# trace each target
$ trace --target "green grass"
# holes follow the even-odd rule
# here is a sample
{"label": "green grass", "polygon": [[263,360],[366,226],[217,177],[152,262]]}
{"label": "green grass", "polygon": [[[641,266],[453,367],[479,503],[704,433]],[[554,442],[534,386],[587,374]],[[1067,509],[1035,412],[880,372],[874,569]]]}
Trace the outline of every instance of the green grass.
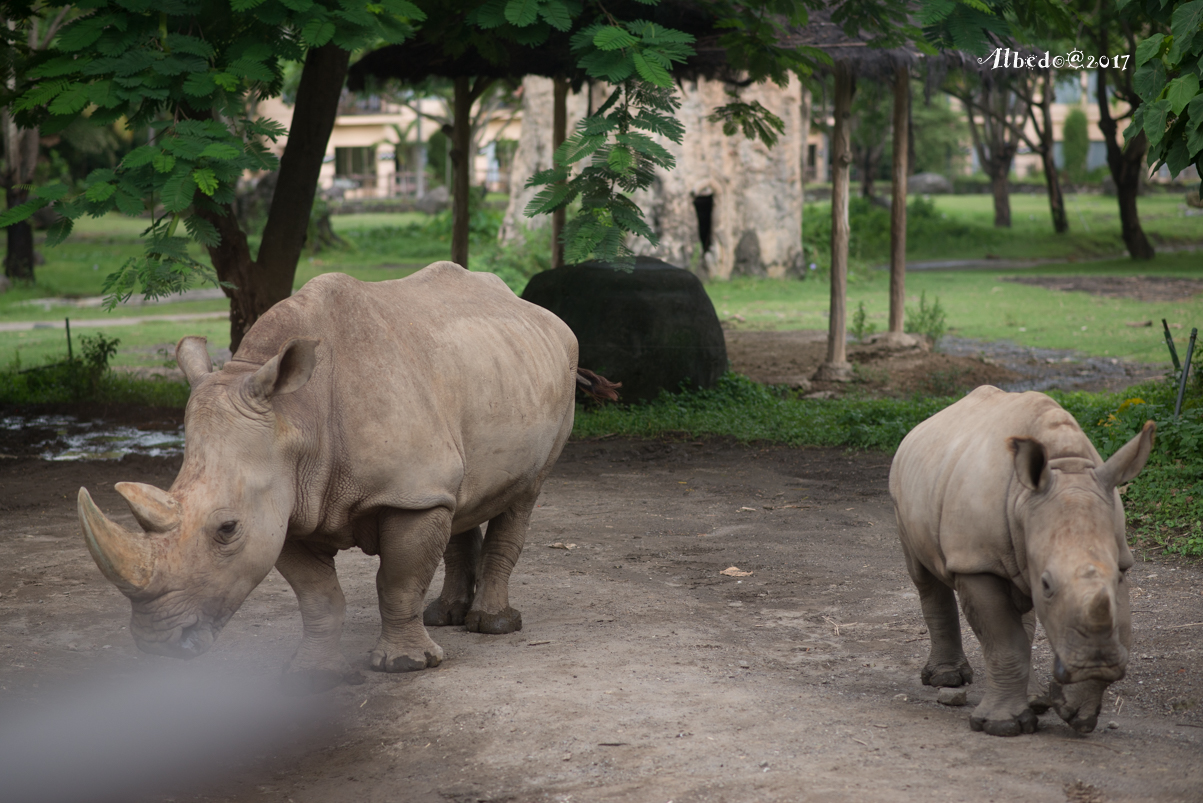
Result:
{"label": "green grass", "polygon": [[[1042,259],[1090,259],[1124,254],[1116,199],[1100,195],[1069,194],[1065,199],[1070,231],[1059,235],[1053,231],[1046,195],[1018,194],[1011,196],[1012,228],[999,230],[993,226],[993,201],[990,195],[946,195],[912,199],[908,205],[908,260],[931,261],[997,258],[1017,260]],[[1156,193],[1138,199],[1141,225],[1154,244],[1169,246],[1203,242],[1203,220],[1184,215],[1182,193]],[[852,201],[850,256],[854,268],[889,260],[889,211],[858,198]],[[830,202],[806,205],[803,220],[808,257],[825,266],[829,258]]]}
{"label": "green grass", "polygon": [[[619,435],[637,438],[723,436],[746,442],[767,442],[798,446],[832,446],[893,451],[912,427],[956,400],[952,398],[925,398],[824,401],[803,399],[790,390],[759,385],[729,372],[714,389],[662,396],[652,403],[628,406],[614,405],[578,407],[573,437],[584,438]],[[1158,422],[1158,435],[1147,468],[1124,490],[1130,535],[1134,545],[1203,557],[1203,397],[1203,386],[1196,382],[1180,421],[1172,421],[1174,387],[1165,381],[1141,385],[1124,394],[1050,394],[1074,415],[1105,459],[1134,435],[1149,418]]]}
{"label": "green grass", "polygon": [[[1111,299],[1080,292],[1052,291],[1004,280],[1011,276],[1063,275],[1073,273],[1096,275],[1156,275],[1203,279],[1203,255],[1182,252],[1158,256],[1151,263],[1134,263],[1128,259],[1045,267],[1020,271],[911,271],[906,275],[907,309],[917,307],[920,294],[925,292],[929,303],[938,297],[946,313],[950,335],[985,340],[1007,339],[1025,346],[1076,350],[1092,356],[1110,356],[1157,363],[1168,360],[1160,324],[1162,317],[1183,328],[1173,330],[1182,342],[1192,326],[1203,326],[1203,295],[1175,302],[1143,302],[1127,299]],[[739,278],[728,282],[711,282],[706,288],[720,317],[743,329],[826,329],[830,300],[830,284],[818,278],[801,281]],[[847,307],[850,314],[863,302],[868,321],[884,331],[888,322],[888,276],[885,271],[871,271],[849,284]],[[1149,328],[1129,327],[1128,322],[1151,321],[1156,325]]]}

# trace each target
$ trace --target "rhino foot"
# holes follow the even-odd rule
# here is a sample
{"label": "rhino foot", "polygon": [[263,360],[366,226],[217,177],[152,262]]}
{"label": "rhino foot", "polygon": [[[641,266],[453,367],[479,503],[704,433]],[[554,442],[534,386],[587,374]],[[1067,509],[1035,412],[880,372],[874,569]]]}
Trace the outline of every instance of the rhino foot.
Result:
{"label": "rhino foot", "polygon": [[984,732],[990,735],[1007,737],[1036,732],[1038,725],[1038,718],[1036,713],[1029,708],[1025,708],[1021,713],[1014,717],[1000,718],[994,719],[987,715],[980,716],[975,713],[971,716],[970,725],[971,729],[976,732]]}
{"label": "rhino foot", "polygon": [[448,603],[441,598],[436,598],[424,609],[423,622],[426,627],[461,625],[465,624],[470,605],[470,602],[458,601]]}
{"label": "rhino foot", "polygon": [[370,654],[370,667],[376,671],[395,673],[417,671],[430,667],[438,666],[442,662],[444,655],[442,648],[430,641],[430,646],[421,652],[406,652],[383,646],[379,644]]}
{"label": "rhino foot", "polygon": [[515,609],[508,607],[499,613],[490,613],[480,610],[468,610],[464,623],[468,631],[495,635],[511,633],[522,630],[521,613]]}
{"label": "rhino foot", "polygon": [[972,684],[973,680],[973,671],[966,659],[962,658],[957,664],[933,664],[929,662],[923,669],[921,673],[921,680],[924,685],[936,687],[957,687]]}
{"label": "rhino foot", "polygon": [[1101,693],[1106,684],[1090,681],[1064,686],[1054,681],[1049,684],[1048,695],[1059,716],[1074,730],[1080,734],[1089,734],[1096,728],[1101,706]]}
{"label": "rhino foot", "polygon": [[288,694],[303,695],[322,693],[343,684],[352,685],[362,685],[366,680],[362,673],[349,669],[344,671],[325,669],[311,669],[290,671],[287,666],[281,676],[281,683]]}

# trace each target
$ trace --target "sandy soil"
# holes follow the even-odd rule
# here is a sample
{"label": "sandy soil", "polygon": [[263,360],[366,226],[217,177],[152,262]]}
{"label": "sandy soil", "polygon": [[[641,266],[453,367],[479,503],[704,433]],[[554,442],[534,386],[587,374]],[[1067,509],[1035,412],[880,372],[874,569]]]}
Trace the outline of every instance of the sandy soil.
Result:
{"label": "sandy soil", "polygon": [[[448,627],[431,631],[448,655],[439,668],[397,677],[368,672],[365,685],[337,689],[322,698],[336,716],[316,747],[289,753],[280,739],[244,746],[237,760],[214,761],[193,745],[207,782],[159,779],[159,791],[115,799],[320,803],[351,801],[659,801],[1203,801],[1203,567],[1145,555],[1132,570],[1135,646],[1128,676],[1110,689],[1097,733],[1079,738],[1050,712],[1035,735],[1004,739],[969,731],[969,708],[942,707],[918,678],[928,647],[918,602],[901,562],[886,486],[887,455],[743,446],[720,441],[653,443],[613,440],[571,443],[544,489],[510,592],[526,628],[509,636],[483,636]],[[78,758],[71,740],[71,689],[96,676],[126,676],[142,667],[272,680],[300,637],[300,619],[292,593],[275,572],[253,592],[210,653],[186,665],[138,653],[127,634],[128,603],[98,572],[84,548],[74,516],[74,491],[86,484],[109,515],[131,523],[111,483],[127,479],[169,485],[180,460],[140,457],[115,462],[59,463],[19,457],[0,462],[0,706],[24,702],[68,718],[46,753],[66,773]],[[338,559],[349,606],[343,652],[361,668],[378,632],[373,559],[349,552]],[[114,798],[99,781],[74,794],[75,803]],[[970,659],[981,672],[980,651],[966,628]],[[129,719],[124,708],[110,712],[105,728]],[[176,723],[179,739],[198,726],[186,718]],[[1040,639],[1034,655],[1046,669],[1049,651]],[[969,687],[970,706],[981,697],[981,684]],[[751,575],[722,576],[731,565]]]}

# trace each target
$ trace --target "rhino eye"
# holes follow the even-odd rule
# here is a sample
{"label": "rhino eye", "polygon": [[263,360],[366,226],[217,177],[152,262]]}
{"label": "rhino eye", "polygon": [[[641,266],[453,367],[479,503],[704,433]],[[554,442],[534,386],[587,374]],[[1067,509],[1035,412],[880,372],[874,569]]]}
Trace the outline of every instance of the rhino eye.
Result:
{"label": "rhino eye", "polygon": [[224,543],[229,543],[234,537],[238,529],[238,522],[234,520],[230,520],[222,523],[217,529],[216,533],[218,540]]}

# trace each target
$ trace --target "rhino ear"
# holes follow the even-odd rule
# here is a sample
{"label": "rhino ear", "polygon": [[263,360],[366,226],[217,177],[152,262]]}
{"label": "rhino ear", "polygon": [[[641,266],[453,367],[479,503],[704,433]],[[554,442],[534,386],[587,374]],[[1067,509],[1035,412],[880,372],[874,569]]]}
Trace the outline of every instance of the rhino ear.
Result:
{"label": "rhino ear", "polygon": [[1040,492],[1047,489],[1051,480],[1046,453],[1042,444],[1035,439],[1023,437],[1013,437],[1008,439],[1008,447],[1013,456],[1016,476],[1025,487],[1034,492]]}
{"label": "rhino ear", "polygon": [[308,382],[316,365],[316,348],[320,341],[316,340],[296,338],[286,342],[277,355],[267,362],[257,371],[246,379],[246,389],[249,395],[258,400],[265,402],[278,395],[296,392]]}
{"label": "rhino ear", "polygon": [[1133,479],[1144,467],[1150,455],[1153,444],[1156,426],[1154,420],[1146,422],[1141,432],[1113,454],[1103,465],[1095,470],[1096,476],[1108,491]]}
{"label": "rhino ear", "polygon": [[190,386],[195,387],[205,375],[211,373],[213,369],[212,362],[207,350],[207,338],[198,336],[188,336],[181,339],[177,344],[175,351],[177,363],[189,381]]}

